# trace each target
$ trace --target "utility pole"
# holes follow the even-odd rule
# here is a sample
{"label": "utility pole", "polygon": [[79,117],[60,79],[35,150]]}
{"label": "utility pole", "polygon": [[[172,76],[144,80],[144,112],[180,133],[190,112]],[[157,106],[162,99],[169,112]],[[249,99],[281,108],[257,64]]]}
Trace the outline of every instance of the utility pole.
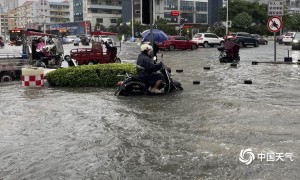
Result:
{"label": "utility pole", "polygon": [[131,0],[132,6],[132,42],[134,38],[134,0]]}
{"label": "utility pole", "polygon": [[226,37],[228,34],[228,6],[229,2],[228,1],[230,0],[226,0],[227,4],[226,5],[226,11],[227,9],[226,16]]}
{"label": "utility pole", "polygon": [[46,33],[46,25],[45,12],[45,0],[43,0],[43,25],[44,33]]}

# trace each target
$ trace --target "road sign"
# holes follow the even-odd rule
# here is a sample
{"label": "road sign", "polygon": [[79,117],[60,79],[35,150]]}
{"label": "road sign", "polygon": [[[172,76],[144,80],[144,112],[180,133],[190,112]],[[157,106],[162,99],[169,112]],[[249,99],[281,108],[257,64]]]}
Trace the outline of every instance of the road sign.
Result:
{"label": "road sign", "polygon": [[174,11],[176,10],[172,11],[171,12],[171,16],[179,17],[178,16],[180,15],[179,11]]}
{"label": "road sign", "polygon": [[275,17],[270,17],[268,20],[268,28],[270,32],[277,32],[281,29],[283,24],[281,18],[277,16],[273,16]]}
{"label": "road sign", "polygon": [[268,16],[283,16],[284,14],[284,5],[283,1],[276,1],[272,0],[274,1],[269,1],[268,6]]}

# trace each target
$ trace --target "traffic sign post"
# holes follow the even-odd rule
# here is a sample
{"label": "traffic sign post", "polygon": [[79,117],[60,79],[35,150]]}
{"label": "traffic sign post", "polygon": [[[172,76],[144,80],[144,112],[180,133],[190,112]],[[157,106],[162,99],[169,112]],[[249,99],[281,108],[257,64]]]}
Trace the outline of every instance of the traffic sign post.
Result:
{"label": "traffic sign post", "polygon": [[269,1],[268,4],[268,16],[283,16],[284,14],[284,5],[283,1],[278,1],[278,0],[276,1],[272,0],[274,1]]}
{"label": "traffic sign post", "polygon": [[274,17],[270,17],[268,20],[267,26],[268,26],[269,31],[274,33],[274,62],[276,62],[276,32],[280,31],[280,28],[281,30],[283,24],[281,18],[277,16],[272,16]]}

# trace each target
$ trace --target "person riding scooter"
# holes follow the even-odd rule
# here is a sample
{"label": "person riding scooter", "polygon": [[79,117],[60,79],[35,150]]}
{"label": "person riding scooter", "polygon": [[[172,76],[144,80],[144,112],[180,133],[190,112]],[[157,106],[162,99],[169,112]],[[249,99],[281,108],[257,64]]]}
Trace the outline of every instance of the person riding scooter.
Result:
{"label": "person riding scooter", "polygon": [[155,64],[152,58],[152,52],[153,48],[149,45],[147,44],[143,44],[141,47],[141,53],[138,57],[137,64],[137,73],[139,77],[140,78],[146,83],[149,85],[150,85],[150,93],[162,93],[164,92],[158,89],[158,88],[161,84],[164,80],[165,82],[164,76],[160,73],[156,72],[162,68],[162,63]]}
{"label": "person riding scooter", "polygon": [[229,38],[225,41],[224,47],[227,52],[227,57],[232,58],[236,58],[238,55],[240,47],[234,40],[235,39]]}

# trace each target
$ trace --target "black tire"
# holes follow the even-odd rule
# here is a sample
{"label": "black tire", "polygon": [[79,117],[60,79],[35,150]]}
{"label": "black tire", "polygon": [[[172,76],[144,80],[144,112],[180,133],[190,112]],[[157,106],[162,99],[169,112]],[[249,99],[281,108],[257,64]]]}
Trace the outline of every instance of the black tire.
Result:
{"label": "black tire", "polygon": [[258,47],[259,46],[259,42],[255,42],[254,45],[254,47]]}
{"label": "black tire", "polygon": [[175,46],[174,45],[170,45],[169,48],[170,51],[174,51],[175,50]]}
{"label": "black tire", "polygon": [[224,41],[221,41],[220,44],[220,46],[224,47],[225,44]]}
{"label": "black tire", "polygon": [[204,42],[203,47],[207,48],[211,46],[209,44],[206,40],[206,42]]}
{"label": "black tire", "polygon": [[9,82],[13,81],[13,77],[12,74],[8,73],[5,73],[1,75],[0,82]]}
{"label": "black tire", "polygon": [[192,44],[191,48],[192,50],[196,50],[197,49],[197,45],[196,44]]}
{"label": "black tire", "polygon": [[237,43],[239,44],[240,48],[244,47],[244,44],[241,42]]}
{"label": "black tire", "polygon": [[115,63],[121,63],[121,59],[119,58],[115,58]]}

